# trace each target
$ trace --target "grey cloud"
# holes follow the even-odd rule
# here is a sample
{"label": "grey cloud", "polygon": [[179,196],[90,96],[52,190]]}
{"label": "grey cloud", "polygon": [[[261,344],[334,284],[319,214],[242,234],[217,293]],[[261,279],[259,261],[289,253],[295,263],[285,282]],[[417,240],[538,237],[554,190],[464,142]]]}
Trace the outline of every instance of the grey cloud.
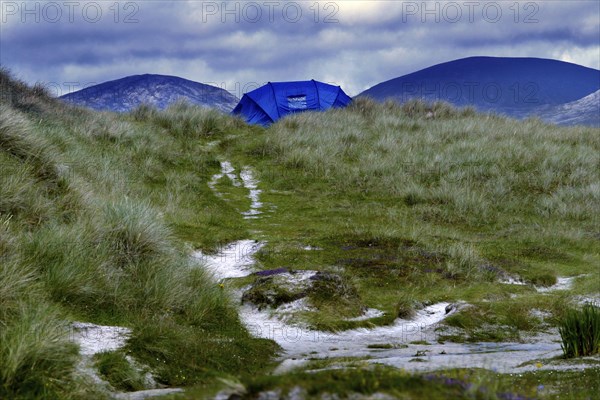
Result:
{"label": "grey cloud", "polygon": [[[353,91],[359,91],[372,84],[444,61],[472,55],[485,55],[553,57],[556,47],[577,48],[580,53],[598,52],[600,31],[597,23],[600,12],[593,1],[518,2],[519,15],[514,15],[514,2],[476,2],[481,10],[489,4],[489,14],[474,14],[474,20],[469,20],[464,2],[426,2],[427,10],[440,10],[452,3],[461,8],[462,18],[456,21],[451,13],[422,14],[423,2],[353,2],[320,2],[316,13],[314,2],[294,2],[301,8],[302,16],[296,23],[296,8],[289,8],[290,15],[282,14],[283,2],[275,2],[273,20],[266,12],[265,2],[227,2],[226,7],[234,13],[222,15],[222,2],[166,2],[162,1],[120,2],[118,17],[109,8],[113,2],[101,3],[104,17],[93,23],[75,14],[74,21],[51,23],[43,19],[37,24],[30,19],[23,24],[18,15],[6,15],[6,3],[22,3],[2,1],[4,23],[0,27],[0,62],[31,81],[101,80],[118,78],[118,73],[144,73],[187,74],[187,78],[207,82],[238,82],[243,79],[255,82],[338,75]],[[253,4],[263,7],[261,19],[251,13]],[[493,7],[501,7],[502,17],[494,22]],[[325,19],[333,10],[338,23],[326,23]],[[533,10],[535,23],[524,23]],[[591,67],[598,68],[598,61],[594,61]]]}

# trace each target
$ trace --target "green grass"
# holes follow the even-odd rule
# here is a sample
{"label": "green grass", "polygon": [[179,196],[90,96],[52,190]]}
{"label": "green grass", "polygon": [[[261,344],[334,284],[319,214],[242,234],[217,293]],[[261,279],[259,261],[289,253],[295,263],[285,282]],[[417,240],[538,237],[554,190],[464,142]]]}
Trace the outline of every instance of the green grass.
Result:
{"label": "green grass", "polygon": [[[586,273],[596,275],[600,254],[593,251],[599,218],[600,193],[597,187],[600,139],[593,128],[555,128],[536,120],[517,122],[501,117],[414,103],[399,107],[389,103],[382,106],[363,99],[346,109],[295,115],[280,121],[263,133],[239,136],[239,140],[227,143],[228,157],[241,164],[252,163],[262,182],[265,203],[277,205],[277,212],[253,224],[269,242],[259,259],[265,268],[282,267],[328,271],[341,269],[357,291],[350,308],[366,306],[382,309],[388,316],[409,315],[424,304],[441,301],[493,302],[493,307],[485,306],[484,320],[498,327],[494,340],[519,337],[519,332],[536,330],[542,326],[526,314],[533,303],[551,311],[553,324],[562,311],[553,305],[561,295],[536,295],[532,286],[551,286],[558,277]],[[302,317],[315,327],[335,329],[348,327],[339,314],[322,312]],[[520,276],[529,286],[498,285],[497,280],[506,274]],[[323,251],[298,251],[298,243],[321,247]],[[592,294],[600,291],[597,279],[584,290]],[[524,299],[512,300],[509,295],[529,294]],[[440,110],[435,117],[426,117],[436,107]],[[384,318],[375,323],[384,324],[391,320]]]}
{"label": "green grass", "polygon": [[[240,119],[181,103],[162,111],[143,106],[128,114],[99,113],[64,105],[39,87],[31,88],[0,72],[0,239],[0,398],[88,398],[97,388],[73,371],[78,357],[64,329],[73,320],[129,326],[134,331],[123,352],[149,367],[161,385],[213,387],[222,379],[250,381],[252,390],[296,382],[318,391],[332,383],[343,392],[346,383],[354,390],[368,394],[385,386],[392,393],[433,398],[440,396],[444,385],[422,390],[423,377],[403,375],[398,371],[363,370],[290,375],[280,379],[268,376],[277,347],[273,342],[252,338],[243,327],[227,292],[188,257],[194,248],[209,253],[234,240],[252,238],[267,242],[257,256],[262,269],[318,270],[326,277],[305,293],[315,310],[295,317],[319,329],[334,330],[390,324],[396,317],[409,318],[418,310],[435,302],[464,300],[472,305],[447,318],[448,340],[508,340],[560,325],[575,294],[587,296],[599,294],[597,242],[600,198],[600,136],[596,128],[558,128],[533,119],[522,121],[418,102],[377,104],[362,98],[346,109],[293,115],[266,129],[245,124]],[[247,191],[222,178],[216,185],[222,196],[216,196],[207,184],[226,159],[238,170],[249,165],[259,180],[264,214],[258,219],[244,220],[239,213],[248,209]],[[551,286],[559,276],[589,275],[575,281],[573,291],[538,293],[534,286]],[[368,321],[346,321],[361,314],[364,307],[381,309],[385,315]],[[108,375],[124,373],[122,358],[104,360]],[[521,276],[527,286],[502,285],[497,281],[507,275]],[[274,305],[297,298],[281,292]],[[244,278],[225,287],[242,287],[254,278]],[[530,314],[534,308],[549,316],[543,320]],[[473,395],[455,387],[457,397]],[[306,244],[323,250],[303,250]]]}
{"label": "green grass", "polygon": [[55,306],[44,306],[42,302],[36,303],[33,299],[29,301],[23,299],[15,304],[9,304],[10,309],[8,317],[5,309],[2,321],[4,326],[0,333],[0,377],[2,384],[0,388],[0,398],[45,398],[68,397],[70,392],[74,391],[77,385],[73,380],[74,364],[77,359],[77,348],[65,340],[67,329],[60,319],[60,314]]}
{"label": "green grass", "polygon": [[355,394],[371,395],[377,393],[385,393],[395,396],[402,396],[408,398],[444,399],[451,398],[460,399],[469,398],[463,389],[457,386],[450,386],[427,380],[420,376],[411,374],[391,368],[381,367],[343,370],[329,370],[310,373],[294,373],[281,376],[269,376],[255,378],[247,384],[248,393],[246,398],[252,398],[262,391],[280,389],[284,395],[289,393],[296,386],[300,387],[308,398],[317,398],[325,394],[336,394],[345,397]]}
{"label": "green grass", "polygon": [[438,372],[428,375],[437,380],[447,382],[465,382],[468,386],[467,393],[474,398],[492,399],[505,398],[531,398],[548,400],[553,399],[596,399],[600,384],[600,368],[593,367],[582,370],[560,371],[544,370],[504,374],[482,369],[458,369]]}
{"label": "green grass", "polygon": [[141,371],[137,371],[121,352],[104,352],[94,355],[94,364],[102,378],[112,385],[113,388],[123,391],[136,391],[145,389],[144,377]]}
{"label": "green grass", "polygon": [[[0,398],[87,398],[97,392],[93,382],[74,372],[78,359],[76,346],[68,341],[69,321],[76,320],[128,326],[134,330],[127,350],[134,359],[142,360],[165,385],[186,385],[268,368],[276,347],[272,342],[254,339],[245,331],[227,294],[189,256],[191,242],[208,250],[221,243],[245,236],[242,219],[235,209],[217,199],[206,186],[206,179],[218,167],[215,157],[188,140],[214,134],[214,127],[226,134],[230,119],[215,112],[178,105],[166,112],[152,112],[155,117],[173,123],[164,126],[153,120],[154,128],[149,130],[132,118],[68,107],[12,79],[6,71],[0,72],[3,95],[0,107],[0,257]],[[122,360],[102,358],[99,365],[114,383],[123,378]],[[115,388],[133,390],[140,387],[136,382],[120,382]]]}
{"label": "green grass", "polygon": [[411,374],[404,371],[386,367],[368,367],[355,365],[354,368],[345,370],[336,369],[305,373],[299,372],[279,376],[257,377],[248,383],[248,394],[243,398],[250,398],[268,390],[276,390],[286,395],[299,386],[307,398],[320,398],[325,394],[349,397],[354,394],[372,395],[376,393],[383,393],[399,398],[430,399],[495,399],[518,398],[555,399],[591,399],[596,398],[599,387],[600,368],[590,368],[583,371],[537,371],[514,374],[503,374],[481,369],[461,369],[447,370],[431,373]]}
{"label": "green grass", "polygon": [[572,310],[568,312],[560,322],[559,330],[562,341],[561,345],[565,358],[569,358],[587,356],[596,354],[600,354],[600,308],[591,304],[586,304],[579,310]]}

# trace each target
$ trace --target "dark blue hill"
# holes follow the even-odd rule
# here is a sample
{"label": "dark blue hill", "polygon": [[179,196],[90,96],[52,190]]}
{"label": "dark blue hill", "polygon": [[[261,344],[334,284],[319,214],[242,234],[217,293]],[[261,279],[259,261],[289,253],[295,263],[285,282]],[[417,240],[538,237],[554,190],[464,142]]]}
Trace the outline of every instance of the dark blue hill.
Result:
{"label": "dark blue hill", "polygon": [[225,90],[217,87],[196,82],[173,76],[147,74],[143,75],[136,75],[102,83],[60,97],[68,102],[98,110],[117,111],[121,112],[131,110],[142,104],[148,104],[162,109],[179,100],[186,100],[190,103],[206,107],[212,107],[227,112],[231,111],[238,101],[237,97]]}
{"label": "dark blue hill", "polygon": [[482,111],[494,111],[517,117],[523,117],[532,113],[536,108],[566,104],[583,98],[600,89],[600,71],[574,64],[550,59],[528,58],[470,57],[440,64],[378,84],[360,94],[379,100],[393,98],[402,102],[414,98],[421,98],[428,101],[443,100],[458,106],[471,105]]}

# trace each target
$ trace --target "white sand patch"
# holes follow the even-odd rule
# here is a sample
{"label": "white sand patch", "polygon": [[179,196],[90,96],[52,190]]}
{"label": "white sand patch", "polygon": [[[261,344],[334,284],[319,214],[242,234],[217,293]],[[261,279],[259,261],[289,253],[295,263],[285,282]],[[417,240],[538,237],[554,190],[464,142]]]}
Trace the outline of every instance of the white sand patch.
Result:
{"label": "white sand patch", "polygon": [[308,289],[312,284],[310,278],[316,275],[318,271],[310,270],[295,270],[287,273],[281,274],[274,277],[275,281],[279,287],[289,290],[297,290]]}
{"label": "white sand patch", "polygon": [[[81,358],[77,366],[77,371],[82,374],[86,375],[98,386],[110,394],[111,398],[133,400],[138,400],[175,393],[184,391],[182,389],[176,388],[156,389],[157,384],[152,375],[146,371],[144,386],[148,389],[134,392],[112,392],[113,388],[99,375],[93,361],[93,356],[98,353],[118,350],[124,346],[131,333],[129,328],[117,326],[106,326],[83,322],[75,322],[71,324],[72,332],[70,339],[79,345],[80,349]],[[129,356],[125,356],[127,360],[133,368],[139,371],[143,371],[148,369]]]}
{"label": "white sand patch", "polygon": [[[240,318],[253,336],[275,340],[282,348],[281,363],[275,372],[281,373],[305,364],[312,358],[341,357],[369,357],[369,362],[390,365],[412,371],[425,371],[459,367],[478,367],[507,372],[535,370],[539,366],[526,363],[531,360],[549,360],[562,354],[556,332],[529,343],[437,343],[438,334],[435,330],[443,320],[458,309],[445,302],[436,303],[416,312],[413,319],[396,319],[392,325],[375,327],[371,329],[362,328],[333,333],[311,329],[292,320],[294,313],[311,309],[305,298],[281,306],[275,310],[261,310],[250,304],[243,304],[240,309]],[[206,262],[218,278],[245,276],[251,273],[255,254],[265,243],[247,240],[233,243],[215,256],[206,256],[199,252],[196,257]],[[316,271],[299,271],[278,275],[289,279],[291,285],[304,284]],[[560,279],[553,289],[568,287],[573,278]],[[365,316],[378,316],[379,310],[372,309],[366,311]],[[543,368],[559,369],[570,368],[569,366],[550,366],[548,361],[548,366]],[[410,343],[425,341],[431,345]],[[372,345],[391,345],[389,349],[383,346]],[[241,298],[241,291],[236,294]],[[403,343],[407,346],[396,346]]]}
{"label": "white sand patch", "polygon": [[[414,345],[404,349],[396,349],[392,351],[384,351],[380,358],[369,361],[376,363],[383,364],[415,371],[427,371],[448,368],[466,367],[473,368],[484,368],[504,373],[509,372],[521,372],[539,369],[534,365],[521,365],[535,359],[543,360],[559,356],[562,352],[560,345],[549,340],[543,340],[533,343],[474,343],[470,344],[456,343],[433,344],[429,346]],[[418,357],[422,362],[415,361]]]}
{"label": "white sand patch", "polygon": [[246,219],[254,217],[262,213],[261,209],[263,204],[260,200],[260,195],[262,192],[258,187],[259,181],[255,179],[252,170],[247,166],[242,169],[240,175],[244,187],[249,190],[248,198],[251,200],[250,210],[242,213]]}
{"label": "white sand patch", "polygon": [[520,278],[516,278],[512,276],[508,276],[503,279],[499,281],[499,282],[503,284],[518,285],[528,285]]}
{"label": "white sand patch", "polygon": [[245,304],[240,311],[240,317],[253,335],[274,340],[286,351],[288,357],[298,357],[305,353],[315,351],[325,356],[329,353],[331,346],[340,348],[334,352],[336,356],[364,356],[371,355],[367,345],[377,343],[407,342],[414,340],[422,340],[426,330],[438,323],[453,312],[446,314],[446,308],[450,303],[437,303],[417,312],[412,320],[398,319],[391,326],[380,326],[372,329],[362,328],[349,330],[336,333],[315,330],[294,324],[289,324],[266,312],[259,311],[256,307]]}
{"label": "white sand patch", "polygon": [[385,314],[383,311],[376,309],[371,308],[367,308],[363,313],[363,314],[357,317],[349,318],[344,319],[347,321],[362,321],[366,320],[383,316]]}
{"label": "white sand patch", "polygon": [[[551,292],[561,290],[568,290],[572,288],[575,279],[580,276],[576,276],[574,277],[557,277],[557,283],[551,286],[547,287],[539,286],[535,286],[536,291],[542,293]],[[499,282],[503,284],[518,285],[529,285],[520,278],[511,276],[508,276],[503,279]]]}
{"label": "white sand patch", "polygon": [[[389,365],[411,371],[434,371],[442,369],[463,368],[481,368],[503,373],[520,373],[541,370],[581,370],[595,366],[598,358],[591,358],[588,363],[584,360],[579,364],[572,364],[559,358],[562,352],[558,343],[548,338],[543,338],[532,343],[516,343],[512,342],[463,344],[459,343],[451,343],[424,345],[410,345],[406,348],[382,349],[371,355],[371,359],[365,361],[369,363]],[[276,368],[276,373],[283,373],[305,365],[310,361],[306,358],[291,360],[285,360]],[[343,361],[337,368],[344,367]]]}
{"label": "white sand patch", "polygon": [[262,212],[263,203],[260,201],[260,197],[262,190],[258,189],[258,185],[259,181],[255,178],[251,168],[247,166],[242,169],[238,176],[235,169],[229,161],[221,161],[221,172],[214,175],[208,183],[208,185],[217,197],[224,198],[223,194],[218,191],[216,187],[218,183],[222,178],[227,177],[235,187],[239,187],[243,186],[249,192],[247,196],[251,203],[249,210],[241,213],[245,219],[253,219],[258,217]]}
{"label": "white sand patch", "polygon": [[133,392],[123,393],[119,393],[114,396],[115,399],[124,400],[142,400],[148,398],[167,395],[177,393],[183,392],[183,389],[177,388],[166,388],[162,389],[155,389],[145,390]]}
{"label": "white sand patch", "polygon": [[577,296],[573,299],[579,304],[582,305],[587,304],[591,304],[597,307],[600,307],[600,293],[593,295],[585,295]]}
{"label": "white sand patch", "polygon": [[281,314],[298,312],[311,311],[315,311],[316,309],[308,304],[307,298],[302,298],[297,300],[287,303],[281,305],[275,310],[277,314]]}
{"label": "white sand patch", "polygon": [[[286,352],[288,357],[298,357],[307,352],[316,351],[320,354],[327,354],[332,347],[344,347],[335,353],[338,356],[366,356],[370,353],[366,348],[367,344],[378,343],[403,342],[413,340],[421,340],[425,330],[432,327],[454,312],[454,308],[447,314],[446,309],[450,304],[445,302],[434,304],[418,311],[412,320],[397,319],[393,325],[376,327],[372,329],[362,328],[336,333],[315,330],[296,324],[288,323],[290,314],[296,311],[309,309],[306,300],[302,299],[282,306],[274,312],[263,311],[250,304],[243,304],[240,309],[240,318],[254,336],[271,339],[277,342]],[[252,273],[252,266],[254,262],[254,255],[265,243],[248,240],[242,240],[231,244],[214,256],[196,252],[194,256],[205,263],[208,269],[213,272],[218,279],[247,276]],[[307,283],[316,272],[308,270],[278,275],[277,277],[285,276],[288,284],[294,287]],[[379,310],[369,311],[369,315],[379,315]]]}
{"label": "white sand patch", "polygon": [[[274,373],[284,373],[306,365],[311,358],[339,357],[371,357],[365,362],[388,365],[411,371],[432,371],[448,368],[483,368],[503,373],[531,371],[541,369],[550,370],[583,369],[586,365],[553,364],[562,351],[556,340],[556,335],[542,335],[533,339],[528,343],[503,342],[499,343],[456,343],[448,342],[441,344],[431,341],[429,345],[419,344],[409,344],[405,346],[393,346],[389,349],[381,348],[375,349],[361,348],[353,343],[338,343],[336,347],[341,347],[334,351],[328,351],[323,347],[323,353],[313,354],[304,353],[294,357],[287,356],[276,369]],[[530,360],[540,360],[540,363],[534,363]],[[383,343],[374,341],[369,344]],[[399,343],[391,341],[387,344]]]}
{"label": "white sand patch", "polygon": [[224,175],[228,177],[231,181],[234,186],[238,187],[241,185],[235,173],[235,169],[229,161],[225,161],[221,162],[222,175]]}
{"label": "white sand patch", "polygon": [[292,302],[283,304],[276,308],[271,314],[271,316],[277,318],[277,320],[286,323],[292,324],[297,317],[297,313],[302,312],[306,312],[317,311],[317,309],[311,306],[308,302],[306,298],[302,298]]}
{"label": "white sand patch", "polygon": [[574,281],[576,277],[557,277],[557,283],[551,286],[547,287],[535,287],[537,291],[543,293],[547,292],[551,292],[561,290],[568,290],[572,288]]}
{"label": "white sand patch", "polygon": [[114,326],[105,326],[82,322],[75,322],[71,325],[73,329],[71,336],[71,340],[80,345],[80,354],[88,356],[107,351],[113,351],[123,347],[131,332],[129,328]]}
{"label": "white sand patch", "polygon": [[229,161],[220,161],[221,167],[221,173],[218,173],[212,176],[211,180],[209,181],[208,185],[211,189],[217,196],[222,197],[222,194],[216,190],[216,186],[221,179],[226,176],[229,178],[234,186],[239,187],[241,184],[236,175],[235,170],[232,165]]}
{"label": "white sand patch", "polygon": [[264,245],[264,243],[251,240],[242,240],[231,243],[225,247],[215,255],[209,255],[205,254],[201,251],[196,251],[192,256],[204,264],[209,271],[211,271],[218,280],[239,277],[244,277],[250,275],[253,271],[252,267],[255,262],[254,256]]}
{"label": "white sand patch", "polygon": [[529,315],[532,317],[537,318],[543,321],[546,319],[551,317],[552,315],[552,313],[544,310],[536,309],[532,309],[529,311]]}
{"label": "white sand patch", "polygon": [[[94,364],[94,355],[99,353],[119,350],[124,346],[131,333],[129,328],[117,326],[106,326],[83,322],[72,322],[71,329],[70,339],[79,345],[81,357],[77,365],[77,370],[80,374],[88,376],[99,388],[111,396],[110,398],[135,400],[164,395],[183,391],[178,388],[160,389],[156,389],[157,384],[150,372],[145,372],[144,386],[149,390],[125,393],[121,392],[113,392],[114,388],[107,383],[99,374]],[[149,370],[129,356],[125,356],[127,360],[133,368],[139,371],[146,371]]]}
{"label": "white sand patch", "polygon": [[323,248],[306,245],[308,246],[303,246],[302,249],[308,251],[319,251],[323,250]]}

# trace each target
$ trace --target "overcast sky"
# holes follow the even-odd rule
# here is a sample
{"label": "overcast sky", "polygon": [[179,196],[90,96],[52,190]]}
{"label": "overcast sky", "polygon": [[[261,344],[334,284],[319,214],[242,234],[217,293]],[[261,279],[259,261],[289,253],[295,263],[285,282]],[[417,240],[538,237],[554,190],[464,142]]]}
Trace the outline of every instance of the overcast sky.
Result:
{"label": "overcast sky", "polygon": [[269,81],[314,79],[341,85],[348,94],[354,95],[380,82],[442,62],[477,55],[554,58],[598,69],[600,65],[600,5],[599,1],[401,1],[177,1],[0,1],[0,63],[18,77],[30,83],[43,82],[57,94],[129,75],[148,73],[168,74],[223,87],[239,97],[245,91]]}

